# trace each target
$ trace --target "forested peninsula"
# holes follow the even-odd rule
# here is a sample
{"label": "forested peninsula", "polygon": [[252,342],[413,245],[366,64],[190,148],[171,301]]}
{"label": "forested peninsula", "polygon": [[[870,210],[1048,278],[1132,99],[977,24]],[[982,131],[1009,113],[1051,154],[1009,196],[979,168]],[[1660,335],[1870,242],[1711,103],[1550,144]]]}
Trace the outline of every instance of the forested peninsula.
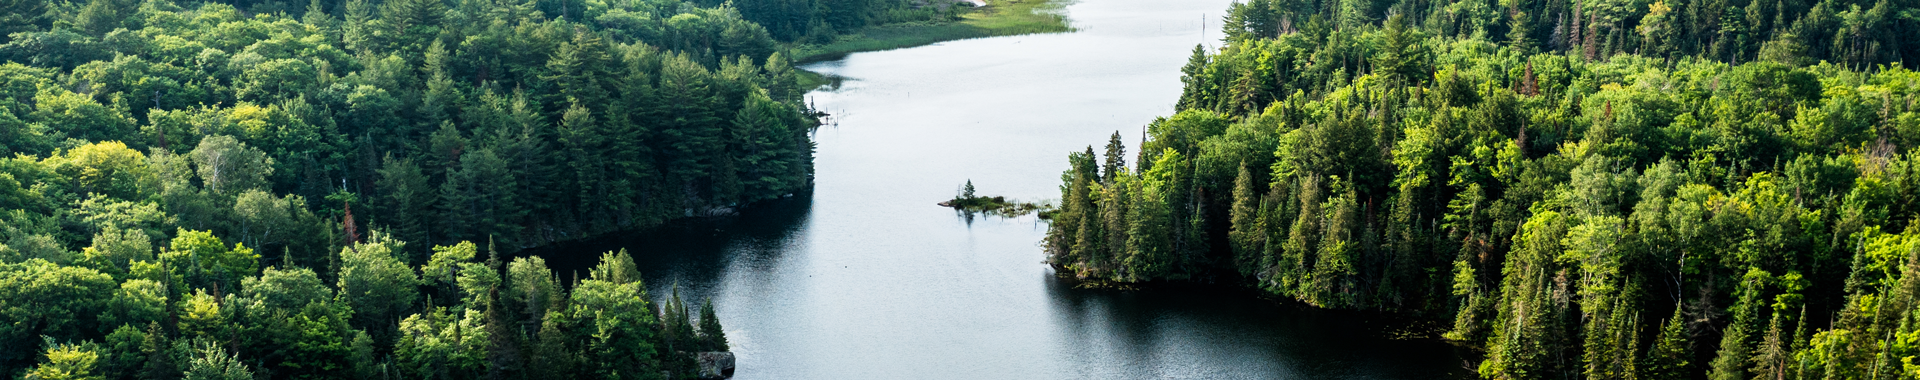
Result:
{"label": "forested peninsula", "polygon": [[1920,379],[1920,188],[1920,74],[1912,70],[1920,52],[1920,4],[1903,0],[1514,0],[1486,1],[1252,0],[1234,5],[1226,17],[1224,45],[1194,48],[1174,115],[1153,121],[1133,156],[1116,133],[1103,149],[1072,153],[1060,188],[1062,201],[1043,244],[1060,275],[1107,282],[1193,281],[1236,284],[1319,307],[1387,311],[1452,322],[1443,337],[1484,351],[1477,373],[1488,378]]}
{"label": "forested peninsula", "polygon": [[785,48],[799,39],[936,16],[918,3],[890,0],[661,1],[657,0],[318,0],[312,1],[0,0],[0,291],[0,377],[41,379],[596,378],[688,378],[696,376],[692,353],[728,350],[724,333],[711,307],[690,307],[676,295],[649,295],[630,256],[608,252],[590,273],[556,274],[540,257],[515,257],[522,250],[695,216],[724,214],[753,202],[801,194],[812,187],[812,132],[821,114],[807,108]]}

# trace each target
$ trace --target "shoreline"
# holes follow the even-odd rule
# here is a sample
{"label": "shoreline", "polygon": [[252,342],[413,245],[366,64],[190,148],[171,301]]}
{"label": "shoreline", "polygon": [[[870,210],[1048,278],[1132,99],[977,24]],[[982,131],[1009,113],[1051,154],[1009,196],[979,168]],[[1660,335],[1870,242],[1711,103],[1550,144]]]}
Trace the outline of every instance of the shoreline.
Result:
{"label": "shoreline", "polygon": [[[958,21],[912,22],[872,26],[837,37],[834,42],[823,45],[807,43],[799,43],[786,45],[791,62],[796,66],[816,62],[836,60],[854,53],[890,50],[922,46],[948,41],[1001,36],[1070,32],[1075,30],[1069,23],[1062,10],[1074,0],[969,0],[982,5],[965,12]],[[801,88],[810,90],[832,81],[819,74],[804,70],[799,70]]]}
{"label": "shoreline", "polygon": [[1158,280],[1134,282],[1078,278],[1056,263],[1046,263],[1053,271],[1053,279],[1077,290],[1090,291],[1132,293],[1151,293],[1156,292],[1192,294],[1196,292],[1254,300],[1278,307],[1365,320],[1371,327],[1369,333],[1377,337],[1393,340],[1434,340],[1469,349],[1479,349],[1440,336],[1450,327],[1451,321],[1417,313],[1377,309],[1330,308],[1312,305],[1298,300],[1277,296],[1250,286],[1226,282],[1219,282],[1214,279]]}

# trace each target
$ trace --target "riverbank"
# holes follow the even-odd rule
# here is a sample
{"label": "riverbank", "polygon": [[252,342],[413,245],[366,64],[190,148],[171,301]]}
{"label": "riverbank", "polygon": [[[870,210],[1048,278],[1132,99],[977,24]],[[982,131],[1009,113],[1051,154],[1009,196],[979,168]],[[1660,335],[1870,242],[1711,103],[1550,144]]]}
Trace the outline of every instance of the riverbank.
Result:
{"label": "riverbank", "polygon": [[[901,23],[867,27],[857,32],[838,36],[834,42],[822,45],[805,43],[788,46],[795,63],[806,63],[838,59],[852,53],[895,49],[919,46],[945,41],[998,36],[1072,31],[1062,11],[1072,0],[985,0],[985,5],[974,8],[961,16],[959,21]],[[819,80],[818,75],[813,75],[811,80]]]}

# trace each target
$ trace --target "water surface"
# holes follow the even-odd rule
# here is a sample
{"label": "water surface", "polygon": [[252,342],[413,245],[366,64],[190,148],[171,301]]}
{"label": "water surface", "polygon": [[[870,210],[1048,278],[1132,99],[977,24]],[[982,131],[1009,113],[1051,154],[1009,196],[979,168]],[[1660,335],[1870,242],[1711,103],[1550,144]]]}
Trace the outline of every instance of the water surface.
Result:
{"label": "water surface", "polygon": [[1032,200],[1055,198],[1066,154],[1103,141],[1118,130],[1130,146],[1138,144],[1141,126],[1171,111],[1181,89],[1178,71],[1196,44],[1219,37],[1216,26],[1228,0],[1083,0],[1066,9],[1078,32],[968,40],[893,51],[853,54],[841,60],[808,65],[806,69],[845,78],[838,87],[809,94],[816,107],[833,114],[834,123],[818,130],[817,185],[813,194],[755,206],[736,218],[690,222],[551,249],[545,254],[557,269],[585,271],[595,251],[625,247],[635,255],[656,298],[676,286],[690,303],[711,297],[738,358],[737,379],[1077,379],[1243,378],[1426,379],[1462,373],[1461,353],[1435,340],[1391,340],[1365,317],[1278,304],[1236,291],[1152,290],[1131,292],[1079,289],[1053,276],[1038,245],[1046,227],[1032,217],[966,219],[936,205],[970,178],[982,194]]}

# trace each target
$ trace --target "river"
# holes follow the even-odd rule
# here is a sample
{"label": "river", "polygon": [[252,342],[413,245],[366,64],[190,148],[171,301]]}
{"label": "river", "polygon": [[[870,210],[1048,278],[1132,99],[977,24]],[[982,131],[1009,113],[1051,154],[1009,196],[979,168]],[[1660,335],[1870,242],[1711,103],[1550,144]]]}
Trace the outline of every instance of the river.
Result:
{"label": "river", "polygon": [[690,305],[711,298],[739,360],[736,379],[1127,379],[1206,378],[1424,379],[1463,376],[1466,353],[1434,339],[1388,339],[1394,324],[1360,314],[1322,311],[1264,300],[1240,291],[1176,289],[1129,291],[1079,289],[1053,276],[1038,245],[1046,226],[1032,217],[967,219],[936,205],[969,179],[985,194],[1028,200],[1054,199],[1067,153],[1105,142],[1115,130],[1136,147],[1142,125],[1169,113],[1181,90],[1178,71],[1197,43],[1219,44],[1218,22],[1228,0],[1083,0],[1065,9],[1077,32],[965,40],[907,49],[857,54],[804,68],[844,79],[808,95],[815,106],[835,116],[817,132],[817,186],[812,194],[750,207],[737,217],[675,223],[669,226],[542,250],[557,270],[584,272],[599,251],[624,248],[635,254],[655,299],[677,288]]}

